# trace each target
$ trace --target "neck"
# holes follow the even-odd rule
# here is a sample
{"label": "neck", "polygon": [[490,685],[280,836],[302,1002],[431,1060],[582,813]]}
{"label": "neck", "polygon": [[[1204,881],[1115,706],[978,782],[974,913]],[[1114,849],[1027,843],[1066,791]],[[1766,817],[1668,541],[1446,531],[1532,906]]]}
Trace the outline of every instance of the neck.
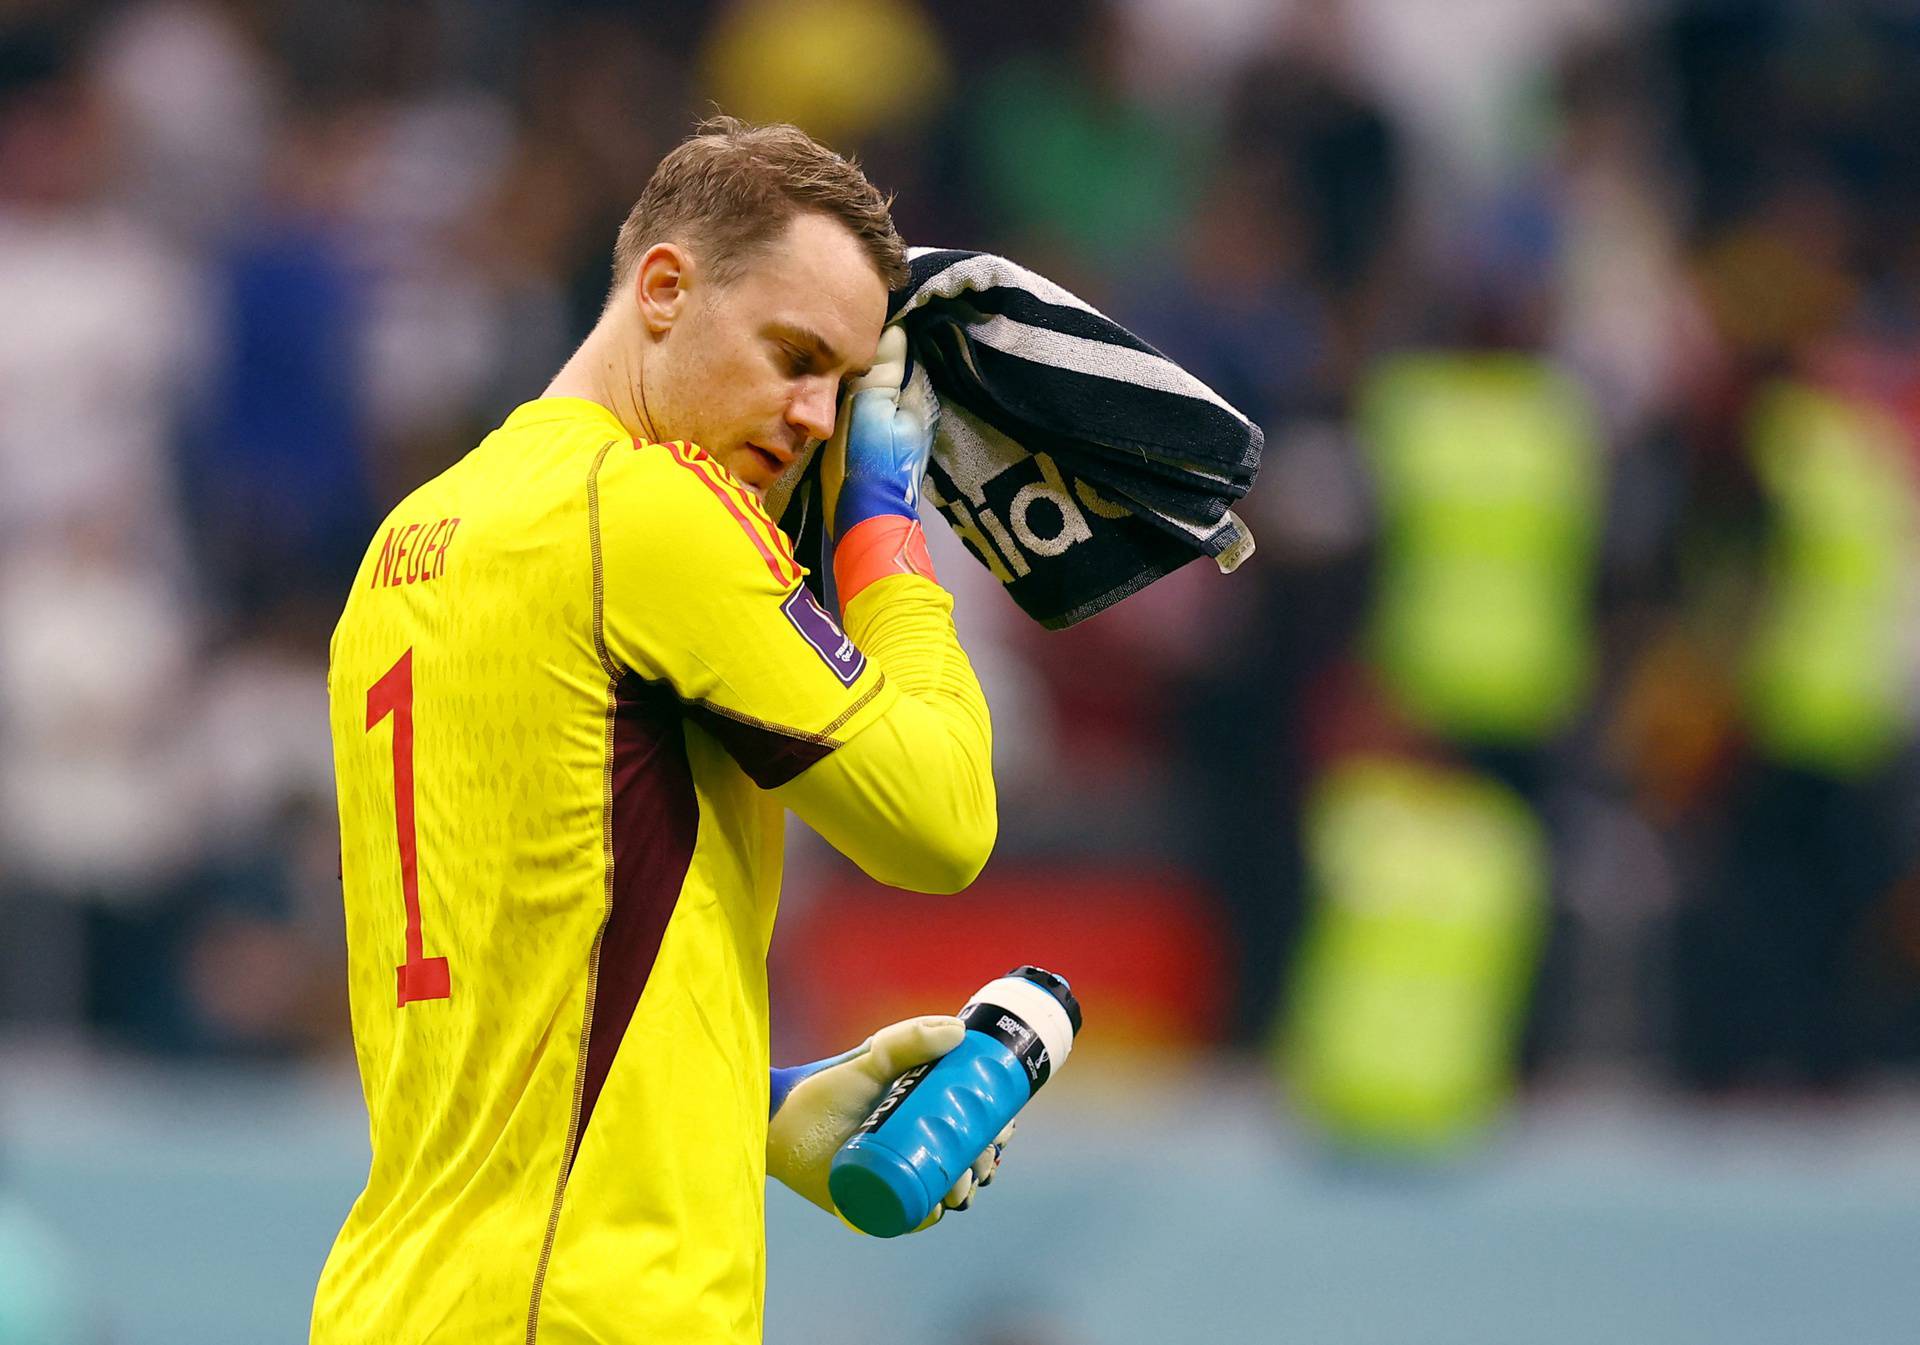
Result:
{"label": "neck", "polygon": [[611,411],[631,436],[652,442],[658,437],[644,406],[641,390],[644,363],[632,343],[620,340],[610,318],[603,318],[553,378],[542,395],[549,397],[568,396],[595,402]]}

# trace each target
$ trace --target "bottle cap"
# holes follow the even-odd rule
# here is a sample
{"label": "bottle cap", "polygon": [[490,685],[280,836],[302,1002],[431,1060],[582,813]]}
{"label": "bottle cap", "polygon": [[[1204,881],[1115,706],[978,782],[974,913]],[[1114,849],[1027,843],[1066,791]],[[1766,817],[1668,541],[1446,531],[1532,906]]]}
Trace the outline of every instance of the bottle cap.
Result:
{"label": "bottle cap", "polygon": [[1082,1026],[1082,1013],[1081,1008],[1067,980],[1062,976],[1033,965],[1024,965],[1009,971],[1008,976],[1025,980],[1037,985],[1049,992],[1063,1007],[1068,1016],[1073,1032],[1077,1036]]}

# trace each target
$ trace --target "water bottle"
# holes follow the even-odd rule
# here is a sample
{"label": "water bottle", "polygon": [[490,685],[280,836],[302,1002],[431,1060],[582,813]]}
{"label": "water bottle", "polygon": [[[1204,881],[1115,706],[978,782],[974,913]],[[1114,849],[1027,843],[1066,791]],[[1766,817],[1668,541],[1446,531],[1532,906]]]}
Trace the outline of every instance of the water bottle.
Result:
{"label": "water bottle", "polygon": [[1033,966],[1022,966],[982,987],[959,1014],[968,1031],[960,1044],[944,1056],[902,1074],[866,1121],[835,1156],[829,1174],[829,1191],[838,1209],[854,1226],[877,1237],[893,1237],[919,1226],[960,1176],[1067,1058],[1082,1021],[1081,1009],[1065,978]]}

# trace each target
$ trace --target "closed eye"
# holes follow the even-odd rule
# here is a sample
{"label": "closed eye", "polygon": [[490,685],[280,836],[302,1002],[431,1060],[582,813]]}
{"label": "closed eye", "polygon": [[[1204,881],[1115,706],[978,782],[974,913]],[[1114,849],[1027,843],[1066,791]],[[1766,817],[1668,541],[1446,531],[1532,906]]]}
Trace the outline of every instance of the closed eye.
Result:
{"label": "closed eye", "polygon": [[[772,337],[777,362],[787,377],[796,379],[831,370],[839,360],[837,354],[819,338],[803,332],[799,341],[779,334],[785,327],[777,327]],[[857,369],[849,369],[836,379],[836,400],[845,390],[849,381],[863,377],[870,371],[871,365]]]}
{"label": "closed eye", "polygon": [[811,354],[789,343],[781,342],[779,346],[781,363],[790,377],[802,377],[813,369],[813,358]]}

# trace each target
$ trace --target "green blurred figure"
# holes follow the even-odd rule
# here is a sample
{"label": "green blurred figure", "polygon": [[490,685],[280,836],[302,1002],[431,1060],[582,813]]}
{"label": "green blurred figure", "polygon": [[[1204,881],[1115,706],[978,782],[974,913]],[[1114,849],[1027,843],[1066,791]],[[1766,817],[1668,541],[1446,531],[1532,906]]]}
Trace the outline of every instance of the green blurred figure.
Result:
{"label": "green blurred figure", "polygon": [[1885,764],[1902,745],[1910,728],[1909,650],[1913,576],[1920,567],[1920,515],[1907,442],[1898,424],[1865,405],[1799,385],[1780,384],[1761,397],[1750,423],[1753,460],[1774,516],[1767,567],[1768,597],[1746,670],[1749,718],[1760,750],[1774,761],[1842,779],[1857,777]]}
{"label": "green blurred figure", "polygon": [[1746,751],[1728,785],[1724,820],[1708,837],[1699,889],[1677,919],[1674,1053],[1684,1078],[1701,1087],[1843,1087],[1861,1081],[1902,1029],[1863,990],[1889,975],[1911,981],[1896,937],[1912,869],[1913,617],[1920,566],[1920,491],[1916,491],[1912,433],[1865,398],[1782,381],[1761,390],[1747,418],[1747,447],[1764,508],[1765,540],[1751,634],[1738,665]]}
{"label": "green blurred figure", "polygon": [[1311,905],[1291,988],[1290,1010],[1279,1045],[1282,1070],[1300,1110],[1331,1138],[1347,1147],[1412,1155],[1435,1154],[1471,1140],[1504,1104],[1512,1088],[1517,1045],[1546,911],[1548,869],[1546,839],[1528,807],[1507,788],[1462,771],[1411,761],[1361,757],[1334,766],[1311,791],[1304,818]]}
{"label": "green blurred figure", "polygon": [[1383,534],[1378,596],[1371,630],[1371,653],[1400,707],[1426,728],[1464,742],[1509,746],[1534,746],[1566,725],[1586,700],[1593,660],[1590,604],[1603,491],[1601,454],[1590,408],[1580,387],[1545,360],[1520,354],[1438,353],[1397,357],[1381,364],[1362,392],[1360,426],[1380,501]]}

